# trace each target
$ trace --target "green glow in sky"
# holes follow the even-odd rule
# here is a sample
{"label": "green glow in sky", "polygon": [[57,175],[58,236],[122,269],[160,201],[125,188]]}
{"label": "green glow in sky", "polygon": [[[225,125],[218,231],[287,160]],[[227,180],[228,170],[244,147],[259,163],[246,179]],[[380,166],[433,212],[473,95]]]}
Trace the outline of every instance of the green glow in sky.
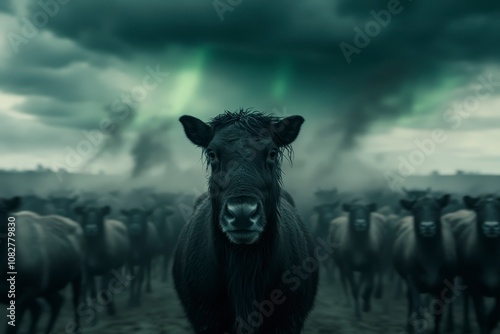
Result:
{"label": "green glow in sky", "polygon": [[206,61],[209,55],[209,49],[206,47],[201,47],[187,63],[184,69],[177,73],[175,79],[175,84],[173,89],[170,93],[169,91],[170,101],[169,115],[176,116],[181,114],[186,106],[193,97],[203,76],[203,72]]}
{"label": "green glow in sky", "polygon": [[410,125],[415,121],[415,117],[424,116],[430,113],[434,114],[438,113],[442,114],[449,107],[448,105],[453,98],[453,91],[464,85],[464,78],[455,76],[443,76],[441,80],[437,84],[430,87],[428,86],[418,88],[412,87],[411,89],[416,90],[413,94],[414,102],[409,111],[404,113],[402,117],[397,121],[395,125],[405,126]]}
{"label": "green glow in sky", "polygon": [[272,84],[271,90],[271,94],[273,98],[277,101],[281,101],[284,97],[289,87],[291,81],[292,67],[289,61],[283,60],[279,65],[276,77]]}

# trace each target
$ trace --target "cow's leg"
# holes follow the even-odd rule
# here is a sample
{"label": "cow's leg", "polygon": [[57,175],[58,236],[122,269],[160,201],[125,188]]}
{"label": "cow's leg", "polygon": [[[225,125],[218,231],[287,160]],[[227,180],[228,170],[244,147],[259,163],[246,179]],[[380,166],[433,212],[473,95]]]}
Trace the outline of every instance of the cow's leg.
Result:
{"label": "cow's leg", "polygon": [[[24,293],[23,295],[16,299],[15,304],[15,326],[12,326],[7,323],[7,327],[6,332],[8,334],[13,334],[17,333],[18,325],[22,323],[22,320],[25,314],[26,310],[30,309],[35,302],[36,304],[36,298],[37,294],[35,291],[29,290]],[[11,321],[11,319],[7,317],[7,322]]]}
{"label": "cow's leg", "polygon": [[137,292],[135,304],[137,305],[135,306],[140,306],[141,304],[141,297],[142,287],[144,282],[144,278],[146,269],[146,265],[144,263],[139,266],[138,281],[136,284],[137,284],[137,288],[136,292]]}
{"label": "cow's leg", "polygon": [[40,303],[36,299],[30,306],[29,308],[31,316],[29,331],[30,334],[36,334],[37,332],[36,328],[41,314],[41,308]]}
{"label": "cow's leg", "polygon": [[420,293],[416,287],[411,277],[407,277],[406,281],[407,285],[407,292],[409,308],[408,321],[408,333],[421,333],[424,329],[422,328],[426,321],[422,317],[422,302],[421,298]]}
{"label": "cow's leg", "polygon": [[130,264],[129,269],[130,274],[133,278],[130,284],[129,293],[130,291],[129,300],[129,306],[132,307],[134,306],[135,300],[135,288],[137,280],[137,277],[135,277],[135,270],[134,265],[131,265]]}
{"label": "cow's leg", "polygon": [[476,314],[476,319],[480,329],[480,333],[483,334],[488,334],[487,315],[484,299],[480,294],[473,292],[471,294]]}
{"label": "cow's leg", "polygon": [[162,270],[162,282],[167,282],[168,280],[168,275],[169,269],[168,271],[170,260],[170,252],[166,252],[163,257]]}
{"label": "cow's leg", "polygon": [[376,274],[377,281],[375,291],[374,297],[377,299],[381,299],[383,295],[383,291],[384,275],[384,271],[380,269],[379,269]]}
{"label": "cow's leg", "polygon": [[470,304],[470,295],[468,291],[465,291],[463,297],[463,304],[464,302],[463,309],[463,333],[466,334],[471,333],[470,316],[469,306]]}
{"label": "cow's leg", "polygon": [[79,333],[80,331],[80,318],[78,310],[81,295],[82,285],[83,284],[81,275],[80,277],[79,275],[72,283],[73,302],[74,314],[74,320],[76,328],[75,328],[73,332],[75,333]]}
{"label": "cow's leg", "polygon": [[499,295],[496,299],[495,304],[489,315],[488,320],[488,328],[491,333],[496,327],[500,321],[500,297]]}
{"label": "cow's leg", "polygon": [[374,277],[375,275],[373,270],[366,270],[363,274],[364,287],[362,295],[363,303],[363,311],[365,312],[369,312],[371,308],[370,301],[374,285]]}
{"label": "cow's leg", "polygon": [[150,259],[147,260],[146,269],[146,293],[151,293],[152,291],[152,281],[151,283],[152,278],[151,276],[152,260]]}
{"label": "cow's leg", "polygon": [[352,268],[343,268],[344,271],[345,269],[345,274],[351,288],[351,293],[354,300],[355,314],[355,316],[356,320],[361,321],[361,315],[359,303],[359,288],[358,283],[355,279],[353,270],[350,269]]}
{"label": "cow's leg", "polygon": [[[96,308],[97,306],[97,299],[96,284],[95,277],[88,273],[87,278],[87,288],[88,286],[89,299],[88,304],[92,307],[98,311]],[[95,312],[95,315],[90,322],[90,326],[95,326],[98,322],[98,312]]]}
{"label": "cow's leg", "polygon": [[[452,333],[455,331],[454,320],[454,299],[453,301],[446,303],[445,304],[447,309],[447,313],[446,332],[448,333]],[[438,298],[444,299],[440,296]]]}
{"label": "cow's leg", "polygon": [[116,314],[116,312],[114,302],[114,297],[111,292],[109,288],[110,286],[111,277],[111,273],[109,272],[102,277],[101,286],[102,296],[100,297],[104,300],[104,298],[110,298],[110,300],[104,301],[107,306],[107,313],[112,316]]}
{"label": "cow's leg", "polygon": [[47,324],[46,334],[50,334],[53,328],[61,309],[64,299],[60,292],[56,292],[46,297],[45,298],[48,303],[49,304],[51,309],[51,313],[48,325]]}

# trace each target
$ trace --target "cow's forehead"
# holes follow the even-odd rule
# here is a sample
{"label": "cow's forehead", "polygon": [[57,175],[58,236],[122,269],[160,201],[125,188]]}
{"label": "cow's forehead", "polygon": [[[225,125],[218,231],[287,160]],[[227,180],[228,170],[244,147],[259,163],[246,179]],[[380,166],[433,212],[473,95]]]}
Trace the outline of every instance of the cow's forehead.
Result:
{"label": "cow's forehead", "polygon": [[254,132],[250,132],[233,124],[220,129],[215,132],[212,142],[217,143],[221,142],[224,143],[235,143],[233,142],[243,143],[260,142],[267,143],[265,142],[272,143],[272,138],[271,133],[268,129],[263,128],[258,131]]}

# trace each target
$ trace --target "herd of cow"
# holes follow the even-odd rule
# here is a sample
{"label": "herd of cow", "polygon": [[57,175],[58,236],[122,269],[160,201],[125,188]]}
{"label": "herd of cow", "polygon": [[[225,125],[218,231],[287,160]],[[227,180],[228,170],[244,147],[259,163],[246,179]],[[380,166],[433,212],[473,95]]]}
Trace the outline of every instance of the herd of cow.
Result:
{"label": "herd of cow", "polygon": [[[304,211],[281,186],[281,161],[292,153],[290,144],[297,138],[304,119],[298,115],[281,119],[255,112],[241,111],[222,114],[207,123],[190,116],[180,118],[188,139],[203,149],[209,174],[207,192],[198,197],[140,189],[128,192],[83,192],[76,196],[54,194],[44,197],[28,194],[0,199],[0,233],[6,236],[8,216],[16,217],[16,304],[17,322],[21,323],[24,312],[30,314],[30,332],[34,333],[41,310],[40,299],[45,300],[51,308],[47,334],[52,330],[63,302],[62,288],[71,284],[74,310],[74,323],[65,330],[78,332],[81,320],[99,300],[105,299],[108,314],[116,313],[112,293],[113,289],[125,286],[130,290],[130,306],[140,306],[142,289],[150,293],[154,264],[160,267],[162,280],[168,280],[172,272],[174,285],[187,318],[196,333],[219,334],[234,333],[299,334],[314,304],[319,280],[319,272],[324,271],[327,282],[334,282],[338,276],[348,298],[348,287],[354,301],[354,317],[358,320],[371,309],[371,295],[381,298],[385,281],[397,282],[400,290],[405,283],[408,300],[408,319],[400,319],[410,333],[421,332],[419,324],[427,307],[421,293],[434,297],[430,303],[436,334],[445,308],[448,316],[447,331],[453,331],[453,302],[459,292],[465,305],[464,328],[470,331],[468,303],[472,299],[481,334],[491,333],[500,321],[500,198],[490,195],[457,197],[437,192],[410,190],[402,197],[388,191],[358,194],[318,191],[313,209]],[[0,273],[0,302],[8,304],[5,270]],[[319,262],[318,245],[333,245],[332,256]],[[494,298],[494,308],[486,308],[484,298]],[[134,278],[127,285],[117,275]],[[191,214],[181,212],[186,203],[190,204]],[[1,243],[0,255],[6,259],[6,247]],[[92,312],[91,323],[97,323],[97,312]],[[7,326],[7,333],[16,333],[16,327]],[[307,225],[300,217],[309,216],[311,221]],[[101,277],[100,291],[96,286],[96,277]],[[299,273],[296,268],[310,268],[314,269]],[[321,270],[313,267],[321,263]]]}
{"label": "herd of cow", "polygon": [[[180,215],[175,215],[172,198],[175,194],[147,193],[148,200],[141,201],[145,204],[132,209],[119,209],[119,206],[101,205],[101,201],[112,203],[132,201],[136,203],[146,196],[146,189],[139,189],[121,197],[116,191],[102,196],[100,202],[94,201],[96,193],[82,193],[79,197],[57,194],[47,197],[30,194],[0,200],[0,219],[6,223],[9,216],[14,216],[16,224],[15,233],[17,275],[16,280],[16,323],[21,324],[25,310],[31,313],[30,333],[34,333],[41,310],[38,299],[42,298],[50,305],[51,314],[46,333],[51,331],[61,308],[63,299],[61,291],[66,285],[71,284],[73,289],[73,301],[75,308],[75,322],[70,327],[79,328],[80,318],[88,319],[90,324],[96,324],[98,312],[92,311],[92,303],[96,303],[99,298],[110,298],[104,302],[110,315],[115,312],[113,295],[98,296],[95,279],[96,275],[102,277],[100,291],[112,292],[113,276],[123,275],[122,268],[127,267],[126,277],[135,277],[129,282],[115,282],[115,290],[121,283],[130,288],[130,305],[140,306],[141,288],[145,279],[147,292],[151,292],[151,262],[156,259],[161,260],[161,276],[164,281],[169,277],[168,269],[175,246],[175,242],[184,221]],[[5,282],[7,270],[3,270],[0,275],[2,279],[0,301],[8,303]],[[7,246],[2,241],[2,259],[7,259],[6,254]],[[15,332],[16,327],[7,326],[7,333]],[[4,225],[1,232],[5,237],[8,231]]]}
{"label": "herd of cow", "polygon": [[[398,201],[394,194],[377,192],[372,194],[382,206],[378,210],[376,204],[364,204],[356,199],[342,205],[340,209],[335,196],[343,199],[357,195],[329,193],[330,199],[315,207],[316,214],[313,223],[316,239],[327,235],[337,244],[337,251],[333,254],[335,266],[327,262],[325,268],[331,280],[334,268],[338,269],[343,288],[346,293],[348,281],[355,304],[355,317],[361,319],[358,298],[360,286],[365,285],[362,297],[364,311],[370,311],[370,298],[375,284],[375,298],[381,298],[384,279],[393,282],[396,277],[396,291],[400,291],[403,281],[406,286],[408,305],[407,329],[409,333],[420,332],[424,311],[429,311],[434,318],[435,332],[439,332],[441,319],[447,308],[447,332],[454,332],[453,305],[460,295],[464,303],[463,330],[467,333],[471,331],[469,319],[469,298],[473,301],[480,333],[491,333],[498,324],[500,317],[500,198],[494,195],[485,195],[474,197],[465,195],[461,204],[457,193],[452,200],[450,195],[436,192],[404,189],[405,196]],[[488,310],[483,298],[494,298],[494,307]],[[420,294],[428,294],[433,299],[425,303]],[[360,281],[354,279],[354,272],[361,272]],[[323,200],[328,192],[321,192]]]}

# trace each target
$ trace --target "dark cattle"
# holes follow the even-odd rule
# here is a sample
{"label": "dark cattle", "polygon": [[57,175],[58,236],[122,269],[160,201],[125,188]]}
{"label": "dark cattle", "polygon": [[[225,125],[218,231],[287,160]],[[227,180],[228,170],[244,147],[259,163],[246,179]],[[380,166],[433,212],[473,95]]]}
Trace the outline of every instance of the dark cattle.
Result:
{"label": "dark cattle", "polygon": [[[361,320],[361,314],[359,304],[359,290],[362,285],[366,285],[362,295],[363,301],[363,310],[366,312],[371,309],[370,300],[374,285],[375,277],[380,274],[381,262],[385,236],[384,228],[385,218],[381,215],[375,212],[376,208],[375,204],[365,205],[361,203],[343,204],[342,209],[347,212],[349,216],[343,216],[336,219],[331,223],[330,237],[337,246],[334,255],[334,259],[339,269],[343,283],[347,280],[350,285],[355,304],[355,318]],[[381,284],[377,284],[376,298],[380,298],[382,293]],[[355,272],[361,272],[361,283],[356,282],[354,275]]]}
{"label": "dark cattle", "polygon": [[[393,258],[396,269],[407,285],[408,309],[409,314],[408,329],[410,333],[422,330],[417,326],[422,316],[420,311],[424,309],[420,294],[425,293],[432,295],[438,300],[442,299],[443,291],[448,291],[453,283],[457,273],[457,262],[454,239],[451,230],[448,225],[441,222],[441,211],[448,203],[449,195],[445,195],[438,199],[428,195],[417,199],[400,201],[402,207],[411,212],[412,216],[405,217],[399,223],[399,227],[396,232],[396,239],[393,251]],[[444,306],[434,302],[431,312],[434,316],[435,334],[439,331]],[[448,330],[452,332],[451,302],[449,306]]]}
{"label": "dark cattle", "polygon": [[[175,287],[190,322],[196,333],[241,333],[249,330],[254,333],[266,333],[297,334],[301,332],[305,320],[313,305],[318,281],[318,270],[311,270],[300,279],[292,274],[291,268],[301,264],[307,259],[313,259],[313,241],[293,206],[281,197],[281,164],[283,156],[297,136],[304,119],[298,115],[280,119],[262,114],[241,111],[237,113],[226,113],[217,117],[207,124],[191,116],[182,116],[180,120],[187,136],[193,143],[203,148],[211,173],[209,180],[210,196],[203,199],[182,231],[176,252],[173,270]],[[273,310],[265,317],[260,313],[264,304],[265,310]],[[258,322],[248,319],[252,315],[260,317]]]}
{"label": "dark cattle", "polygon": [[338,209],[339,202],[334,203],[327,203],[318,205],[313,208],[313,210],[315,213],[310,224],[313,232],[312,233],[314,238],[320,237],[324,238],[328,235],[330,227],[330,223],[342,213]]}
{"label": "dark cattle", "polygon": [[[188,200],[189,205],[184,202],[178,203],[177,200],[182,196],[177,193],[158,193],[151,195],[155,202],[157,207],[158,206],[168,207],[172,214],[169,220],[170,224],[173,228],[173,241],[175,246],[179,235],[187,219],[192,213],[192,205],[193,201],[189,202]],[[187,212],[185,212],[187,208]]]}
{"label": "dark cattle", "polygon": [[[175,227],[173,223],[169,219],[175,212],[166,206],[160,206],[155,208],[150,217],[150,221],[155,225],[161,245],[161,249],[160,252],[162,256],[161,273],[161,279],[165,282],[168,278],[168,270],[174,252],[177,239]],[[149,284],[149,277],[148,280],[148,285]]]}
{"label": "dark cattle", "polygon": [[394,244],[396,235],[396,230],[400,219],[400,216],[394,213],[390,206],[384,206],[377,211],[386,218],[385,231],[386,229],[386,240],[384,249],[383,262],[383,271],[387,276],[390,282],[394,283],[394,296],[399,299],[402,296],[403,282],[395,270],[392,258]]}
{"label": "dark cattle", "polygon": [[[40,309],[36,299],[43,298],[47,301],[51,309],[50,319],[45,333],[50,333],[56,321],[64,299],[60,292],[67,284],[72,284],[73,296],[75,330],[79,329],[79,317],[77,310],[80,294],[80,288],[84,264],[84,240],[81,227],[75,222],[64,217],[54,215],[46,216],[40,216],[32,212],[24,211],[11,214],[19,204],[19,198],[14,198],[10,200],[0,200],[0,210],[1,232],[3,236],[8,234],[8,216],[15,216],[15,233],[12,237],[15,241],[16,248],[15,261],[17,275],[15,283],[16,287],[15,299],[16,315],[16,324],[22,323],[23,315],[28,308],[32,314],[30,332],[35,332],[36,325],[40,314]],[[0,279],[1,303],[7,303],[7,284],[6,270],[1,270]],[[2,263],[7,263],[8,238],[1,239],[0,248]],[[15,333],[17,327],[8,325],[6,333]]]}
{"label": "dark cattle", "polygon": [[[84,296],[89,294],[91,298],[91,303],[96,301],[97,294],[95,280],[95,276],[102,276],[102,289],[108,291],[113,272],[114,271],[124,266],[130,253],[130,247],[127,230],[126,226],[120,221],[104,218],[109,214],[110,210],[109,206],[97,207],[87,206],[89,207],[76,207],[74,212],[81,217],[80,221],[86,241],[86,283]],[[108,314],[115,314],[114,299],[112,296],[107,305]],[[97,323],[97,313],[92,319],[92,324]]]}
{"label": "dark cattle", "polygon": [[139,209],[132,209],[130,210],[121,210],[121,213],[126,217],[125,222],[127,227],[131,249],[130,256],[128,262],[130,270],[132,276],[136,276],[135,268],[138,268],[137,278],[133,279],[130,288],[130,299],[129,301],[131,306],[140,306],[141,298],[141,290],[146,270],[148,271],[147,290],[149,293],[151,290],[151,265],[152,259],[160,253],[160,241],[157,230],[154,224],[148,220],[153,212]]}
{"label": "dark cattle", "polygon": [[[491,333],[498,324],[500,316],[500,199],[492,195],[484,195],[476,198],[464,195],[464,203],[468,210],[462,210],[447,215],[442,218],[451,225],[456,239],[459,264],[459,274],[467,286],[466,297],[471,296],[474,303],[478,323],[482,334]],[[485,307],[483,297],[492,297],[497,299],[493,310],[488,313]],[[464,310],[464,327],[467,331],[470,327],[468,316],[468,302]]]}
{"label": "dark cattle", "polygon": [[[319,238],[326,239],[330,230],[330,224],[334,219],[340,215],[339,209],[337,209],[339,202],[333,203],[327,203],[315,206],[313,209],[315,213],[312,218],[310,225],[312,230],[312,234],[315,241]],[[322,263],[325,269],[327,276],[328,281],[332,281],[334,278],[334,263],[332,258]]]}

